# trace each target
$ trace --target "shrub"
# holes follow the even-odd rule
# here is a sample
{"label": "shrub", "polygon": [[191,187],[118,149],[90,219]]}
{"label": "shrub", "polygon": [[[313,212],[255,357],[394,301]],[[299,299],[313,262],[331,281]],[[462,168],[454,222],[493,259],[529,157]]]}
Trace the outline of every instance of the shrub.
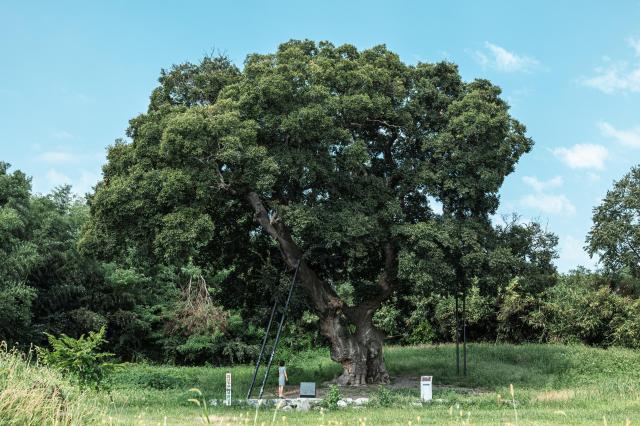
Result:
{"label": "shrub", "polygon": [[338,401],[342,400],[342,395],[338,386],[336,385],[331,385],[329,389],[322,402],[322,404],[325,408],[332,409],[337,408]]}
{"label": "shrub", "polygon": [[[468,330],[468,334],[471,339],[482,340],[489,340],[495,332],[495,316],[494,299],[490,296],[486,296],[481,294],[476,281],[468,291],[466,298],[466,315]],[[442,336],[449,340],[455,339],[455,300],[453,296],[448,296],[440,299],[436,305],[435,314],[435,320]],[[462,309],[462,299],[459,302],[460,313]]]}
{"label": "shrub", "polygon": [[537,309],[539,303],[534,296],[525,292],[518,278],[514,278],[509,283],[500,296],[498,301],[497,324],[497,340],[502,341],[513,342],[517,343],[527,341],[536,340],[536,334],[534,329],[530,323],[530,313]]}
{"label": "shrub", "polygon": [[390,407],[393,403],[393,394],[389,389],[384,386],[379,386],[374,396],[374,403],[379,406],[384,407]]}
{"label": "shrub", "polygon": [[99,388],[108,374],[114,369],[115,365],[108,361],[114,354],[97,351],[100,346],[107,342],[104,337],[106,330],[104,326],[97,332],[89,332],[88,336],[83,335],[76,339],[63,334],[58,338],[45,332],[52,349],[37,348],[39,360],[45,365],[55,368],[76,379],[81,386],[85,386]]}
{"label": "shrub", "polygon": [[418,322],[415,326],[411,328],[409,334],[405,340],[408,344],[415,345],[419,344],[434,343],[437,339],[437,335],[429,321],[425,320]]}
{"label": "shrub", "polygon": [[581,342],[586,344],[606,347],[615,344],[622,344],[633,347],[637,342],[633,343],[634,329],[634,318],[629,319],[629,310],[633,305],[632,300],[614,293],[611,289],[598,282],[596,275],[579,272],[563,277],[558,284],[547,291],[539,310],[532,312],[529,317],[531,322],[539,331],[541,340],[553,342],[568,343]]}

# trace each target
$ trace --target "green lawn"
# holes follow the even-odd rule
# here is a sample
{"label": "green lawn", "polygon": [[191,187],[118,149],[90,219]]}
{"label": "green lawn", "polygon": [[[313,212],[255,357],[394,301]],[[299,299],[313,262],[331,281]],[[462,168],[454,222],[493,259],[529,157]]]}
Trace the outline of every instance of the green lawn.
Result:
{"label": "green lawn", "polygon": [[[606,424],[625,424],[628,418],[632,423],[640,422],[640,352],[626,349],[597,349],[580,346],[538,345],[471,344],[469,348],[469,377],[458,377],[455,372],[454,347],[450,345],[413,347],[390,347],[386,349],[386,363],[392,377],[411,383],[409,379],[425,374],[434,375],[434,403],[420,407],[413,405],[418,396],[418,387],[392,390],[390,407],[375,406],[378,389],[373,387],[357,391],[371,394],[374,405],[361,409],[350,408],[318,412],[274,412],[274,408],[262,408],[257,414],[256,424],[289,424],[365,424],[373,425],[410,424],[516,424],[516,411],[518,424]],[[248,365],[231,368],[154,366],[135,364],[128,364],[116,374],[110,397],[103,396],[109,424],[164,424],[165,418],[168,425],[201,423],[201,411],[187,400],[196,396],[188,389],[199,388],[207,400],[224,396],[225,372],[232,371],[234,384],[234,398],[243,398],[253,371]],[[330,361],[327,353],[309,353],[287,360],[291,384],[309,380],[320,383],[332,379],[339,371],[339,367]],[[254,424],[255,410],[247,407],[215,407],[209,410],[213,424]],[[515,411],[509,388],[510,383],[514,385]],[[275,384],[275,373],[270,384]]]}

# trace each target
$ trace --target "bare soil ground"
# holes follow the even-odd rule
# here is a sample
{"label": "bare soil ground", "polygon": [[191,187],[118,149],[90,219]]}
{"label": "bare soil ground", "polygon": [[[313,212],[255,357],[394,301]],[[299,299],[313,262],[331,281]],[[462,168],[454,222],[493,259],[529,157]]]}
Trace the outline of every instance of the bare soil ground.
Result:
{"label": "bare soil ground", "polygon": [[[376,392],[379,386],[374,384],[357,386],[344,386],[340,388],[343,397],[355,399],[358,398],[368,398]],[[391,383],[387,386],[394,390],[413,390],[419,393],[419,386],[420,376],[396,376],[391,378]],[[479,388],[461,387],[446,385],[434,385],[434,389],[445,390],[450,390],[457,393],[472,395],[479,395],[490,392],[488,390]],[[336,384],[333,380],[317,384],[316,395],[319,398],[323,398],[328,391],[330,386]],[[288,384],[285,388],[285,397],[290,398],[298,397],[299,389],[297,384]],[[275,396],[275,388],[273,392],[269,391],[265,392],[265,396]]]}

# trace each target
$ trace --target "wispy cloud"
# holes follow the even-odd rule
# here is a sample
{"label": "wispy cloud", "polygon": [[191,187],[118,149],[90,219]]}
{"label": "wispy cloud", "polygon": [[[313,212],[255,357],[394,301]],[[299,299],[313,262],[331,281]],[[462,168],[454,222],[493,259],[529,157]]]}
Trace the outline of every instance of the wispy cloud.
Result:
{"label": "wispy cloud", "polygon": [[73,192],[81,196],[90,191],[96,184],[100,178],[100,174],[97,172],[86,170],[80,170],[79,173],[74,173],[75,178],[71,177],[55,168],[50,168],[45,174],[43,178],[34,177],[34,186],[36,190],[42,193],[46,193],[50,191],[54,188],[63,185],[71,185]]}
{"label": "wispy cloud", "polygon": [[91,165],[102,161],[104,157],[103,154],[80,152],[62,147],[58,147],[57,149],[41,152],[35,156],[35,159],[40,162],[54,165],[69,164],[78,164]]}
{"label": "wispy cloud", "polygon": [[549,190],[561,187],[564,183],[562,176],[556,176],[548,180],[544,181],[532,176],[526,176],[522,178],[525,183],[534,190],[534,194],[530,194],[525,196],[520,199],[520,204],[525,207],[533,209],[548,214],[552,214],[573,215],[576,210],[574,206],[564,194],[552,194],[548,193]]}
{"label": "wispy cloud", "polygon": [[74,153],[67,151],[48,151],[42,153],[37,156],[37,160],[45,163],[56,164],[63,164],[76,163],[81,161],[84,156]]}
{"label": "wispy cloud", "polygon": [[604,146],[595,144],[576,144],[568,148],[562,147],[553,150],[553,154],[559,158],[572,169],[596,169],[600,170],[604,169],[604,161],[608,158],[609,152]]}
{"label": "wispy cloud", "polygon": [[607,122],[599,122],[598,126],[603,136],[614,139],[619,143],[626,146],[634,148],[640,148],[640,127],[631,128],[627,130],[617,129],[612,125]]}
{"label": "wispy cloud", "polygon": [[485,50],[477,50],[472,52],[475,59],[484,67],[488,67],[493,68],[499,71],[506,72],[530,71],[540,66],[539,61],[534,58],[524,55],[520,55],[515,53],[495,44],[486,41],[484,45]]}
{"label": "wispy cloud", "polygon": [[627,40],[628,44],[632,47],[635,53],[635,55],[640,57],[640,39],[637,39],[632,37]]}
{"label": "wispy cloud", "polygon": [[584,240],[581,240],[570,235],[565,236],[561,236],[559,245],[560,257],[565,264],[574,266],[581,265],[591,269],[595,269],[598,261],[596,257],[590,258],[584,249],[585,244]]}
{"label": "wispy cloud", "polygon": [[70,140],[75,139],[75,136],[69,132],[65,130],[61,130],[57,131],[52,131],[51,135],[54,139],[63,140]]}
{"label": "wispy cloud", "polygon": [[553,178],[546,181],[542,181],[535,177],[530,176],[526,176],[522,178],[526,184],[538,192],[542,192],[548,189],[556,188],[562,186],[564,182],[562,176],[556,176]]}
{"label": "wispy cloud", "polygon": [[573,215],[576,211],[575,207],[565,195],[555,195],[540,193],[530,194],[523,197],[519,202],[522,206],[538,210],[544,213],[551,214]]}
{"label": "wispy cloud", "polygon": [[62,185],[67,184],[71,184],[71,179],[64,174],[54,169],[49,169],[46,174],[46,184],[51,188]]}
{"label": "wispy cloud", "polygon": [[[581,78],[580,82],[585,85],[599,90],[605,93],[610,94],[619,92],[626,93],[635,93],[640,92],[640,60],[631,64],[627,61],[612,61],[607,59],[607,64],[596,68],[592,77]],[[636,57],[640,57],[640,39],[629,38],[627,42],[633,50]]]}

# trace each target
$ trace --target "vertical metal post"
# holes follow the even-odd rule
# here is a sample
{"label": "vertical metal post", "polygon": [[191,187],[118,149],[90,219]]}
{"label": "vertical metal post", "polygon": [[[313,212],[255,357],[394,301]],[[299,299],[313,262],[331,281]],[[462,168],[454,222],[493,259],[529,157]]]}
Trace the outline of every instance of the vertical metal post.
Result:
{"label": "vertical metal post", "polygon": [[301,260],[299,260],[295,270],[293,278],[282,314],[278,327],[276,337],[272,349],[270,357],[268,362],[263,380],[261,386],[259,394],[258,399],[261,399],[263,395],[264,389],[273,360],[276,352],[280,337],[282,328],[286,315],[287,310],[291,297],[294,286],[299,268]]}
{"label": "vertical metal post", "polygon": [[251,398],[252,391],[255,385],[256,379],[263,355],[268,337],[272,323],[275,313],[277,304],[278,302],[276,297],[273,305],[270,317],[261,346],[260,352],[257,360],[251,384],[248,391],[247,395],[247,399]]}
{"label": "vertical metal post", "polygon": [[460,373],[460,360],[459,347],[460,335],[459,330],[460,332],[459,321],[459,297],[458,292],[456,287],[455,302],[455,326],[456,330],[455,334],[456,342],[456,371],[459,376]]}
{"label": "vertical metal post", "polygon": [[463,299],[462,316],[463,338],[463,375],[466,376],[467,374],[467,352],[466,348],[467,338],[467,332],[466,311],[466,284],[463,293]]}

